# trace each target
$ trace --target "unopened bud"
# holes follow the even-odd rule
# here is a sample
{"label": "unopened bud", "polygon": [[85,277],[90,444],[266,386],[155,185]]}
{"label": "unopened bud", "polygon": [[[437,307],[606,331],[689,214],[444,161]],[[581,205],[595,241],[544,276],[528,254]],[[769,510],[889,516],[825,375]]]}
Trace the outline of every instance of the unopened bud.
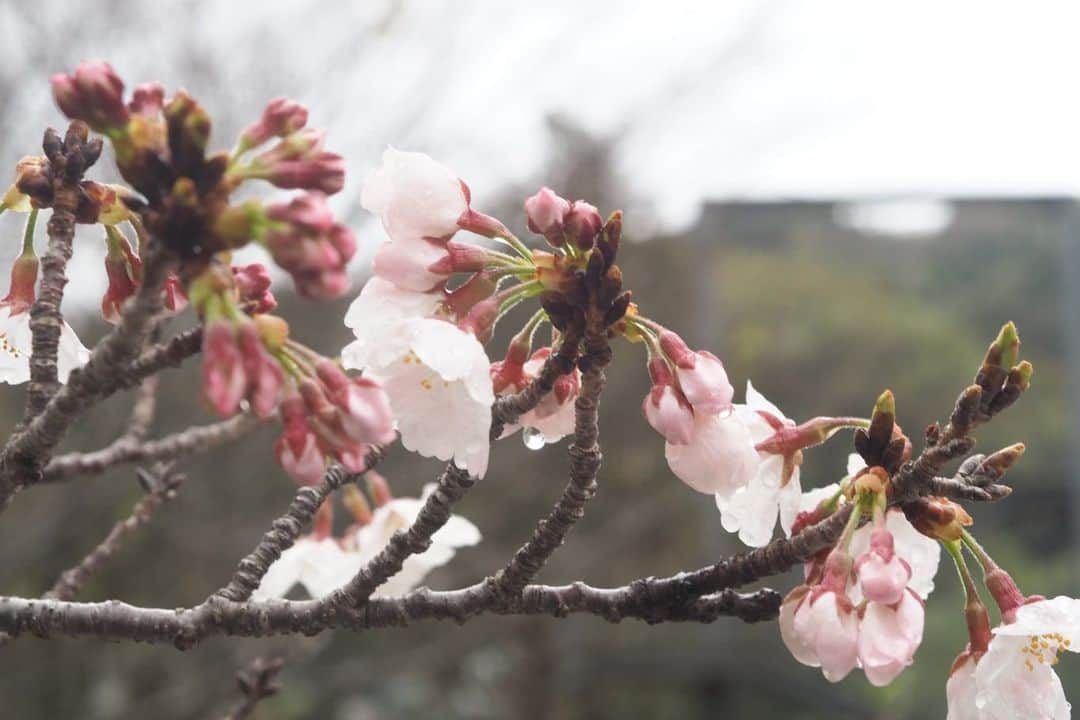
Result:
{"label": "unopened bud", "polygon": [[1023,443],[1018,443],[998,451],[994,453],[981,462],[979,472],[998,478],[1004,476],[1009,469],[1023,456],[1026,448]]}
{"label": "unopened bud", "polygon": [[257,314],[252,317],[263,343],[269,352],[275,353],[281,350],[289,338],[289,325],[285,320],[277,316],[265,314]]}
{"label": "unopened bud", "polygon": [[917,499],[902,505],[906,517],[919,532],[933,539],[952,541],[961,540],[965,528],[972,525],[973,520],[963,507],[944,497],[930,496]]}
{"label": "unopened bud", "polygon": [[579,248],[583,250],[588,250],[592,248],[603,224],[603,220],[596,207],[579,199],[573,203],[569,212],[565,217],[565,228],[567,237]]}
{"label": "unopened bud", "polygon": [[621,210],[616,210],[610,215],[601,232],[600,237],[597,242],[597,247],[604,257],[605,261],[608,266],[612,265],[615,261],[621,239],[623,218],[623,214]]}

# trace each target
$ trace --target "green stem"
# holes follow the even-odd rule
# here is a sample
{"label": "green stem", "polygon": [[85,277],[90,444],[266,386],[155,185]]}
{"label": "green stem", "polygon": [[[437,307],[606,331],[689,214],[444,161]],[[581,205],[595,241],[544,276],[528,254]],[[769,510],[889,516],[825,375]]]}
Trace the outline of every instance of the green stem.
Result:
{"label": "green stem", "polygon": [[962,551],[963,546],[961,541],[948,541],[942,540],[942,544],[953,560],[965,592],[965,602],[970,603],[973,599],[978,600],[979,598],[977,587],[974,582]]}
{"label": "green stem", "polygon": [[973,554],[979,563],[983,570],[984,574],[992,572],[998,569],[998,566],[984,549],[967,530],[962,530],[961,539],[963,543]]}
{"label": "green stem", "polygon": [[862,518],[863,509],[861,500],[857,500],[853,505],[852,511],[836,546],[838,548],[846,548],[849,544],[854,533],[858,528]]}
{"label": "green stem", "polygon": [[523,242],[511,233],[505,236],[498,236],[496,239],[501,241],[510,247],[523,259],[528,260],[531,265],[533,258],[532,253]]}
{"label": "green stem", "polygon": [[24,231],[22,249],[22,255],[25,257],[34,257],[35,255],[33,243],[36,223],[39,210],[34,208],[29,212]]}

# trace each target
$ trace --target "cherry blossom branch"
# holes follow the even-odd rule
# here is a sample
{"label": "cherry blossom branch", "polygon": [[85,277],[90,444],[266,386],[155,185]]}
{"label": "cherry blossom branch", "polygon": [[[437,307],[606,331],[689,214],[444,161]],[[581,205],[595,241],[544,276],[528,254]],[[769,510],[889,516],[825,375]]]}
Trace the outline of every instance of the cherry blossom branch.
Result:
{"label": "cherry blossom branch", "polygon": [[575,425],[574,438],[568,450],[570,461],[570,479],[560,498],[547,518],[539,521],[532,536],[515,554],[507,566],[497,573],[491,582],[491,587],[499,596],[517,595],[540,570],[551,556],[562,544],[573,525],[584,515],[584,505],[595,495],[602,456],[599,444],[598,411],[599,399],[605,383],[604,367],[610,362],[611,351],[606,338],[602,314],[594,311],[590,315],[583,359],[586,369],[583,375],[581,392],[575,403]]}
{"label": "cherry blossom branch", "polygon": [[499,432],[492,432],[493,439],[501,435],[502,427],[513,423],[522,415],[535,408],[542,399],[553,390],[556,380],[574,370],[583,329],[575,325],[569,325],[563,336],[558,349],[547,358],[535,379],[519,393],[498,397],[492,409],[493,423],[499,423]]}
{"label": "cherry blossom branch", "polygon": [[23,487],[40,481],[49,456],[76,418],[104,392],[116,386],[116,377],[141,349],[161,306],[161,289],[172,264],[172,258],[166,250],[154,243],[145,252],[142,282],[134,296],[125,304],[120,323],[94,349],[85,367],[72,373],[68,382],[49,401],[43,410],[20,432],[10,438],[0,454],[0,512],[5,509],[12,496]]}
{"label": "cherry blossom branch", "polygon": [[225,420],[203,426],[194,427],[148,442],[141,442],[139,438],[126,434],[101,450],[84,453],[71,453],[54,458],[45,468],[42,483],[62,482],[78,476],[99,475],[120,464],[160,462],[204,453],[214,448],[236,439],[259,425],[261,420],[252,413],[243,413]]}
{"label": "cherry blossom branch", "polygon": [[123,368],[118,370],[111,382],[100,391],[105,396],[135,386],[143,379],[170,367],[179,367],[184,360],[198,353],[201,349],[204,328],[200,325],[177,334],[168,340],[149,348]]}
{"label": "cherry blossom branch", "polygon": [[224,720],[241,720],[252,717],[257,705],[262,700],[272,696],[282,689],[277,677],[284,666],[284,659],[280,658],[269,659],[259,656],[246,669],[237,673],[237,682],[240,690],[245,697],[227,713]]}
{"label": "cherry blossom branch", "polygon": [[327,607],[352,607],[366,602],[375,590],[400,571],[407,559],[412,555],[422,553],[430,547],[432,537],[450,519],[452,506],[473,487],[477,479],[450,461],[437,479],[435,490],[429,494],[415,520],[408,529],[395,532],[386,546],[373,558],[345,585],[318,601]]}
{"label": "cherry blossom branch", "polygon": [[80,603],[0,597],[0,629],[17,637],[27,631],[43,638],[56,635],[170,644],[185,650],[212,636],[257,637],[278,634],[315,634],[338,627],[355,631],[403,625],[426,619],[451,619],[461,622],[479,614],[566,616],[570,614],[593,614],[612,622],[635,618],[647,622],[713,622],[723,616],[736,616],[751,623],[776,617],[781,599],[774,591],[764,590],[748,594],[727,590],[695,598],[684,604],[671,603],[666,597],[654,602],[643,598],[636,584],[606,590],[579,583],[559,587],[527,585],[520,598],[508,604],[493,597],[481,584],[463,590],[439,592],[422,588],[399,598],[372,598],[359,607],[329,607],[322,601],[293,602],[281,600],[239,603],[214,597],[191,609],[162,609],[137,607],[120,602]]}
{"label": "cherry blossom branch", "polygon": [[98,572],[115,553],[127,537],[150,522],[156,511],[166,502],[176,497],[177,491],[186,478],[164,466],[160,466],[154,473],[138,470],[138,477],[146,492],[145,496],[136,503],[129,517],[115,524],[103,541],[76,566],[62,573],[52,589],[44,595],[44,599],[67,600],[73,598],[89,578]]}
{"label": "cherry blossom branch", "polygon": [[45,132],[43,147],[49,163],[46,175],[51,182],[50,189],[52,213],[47,226],[49,240],[48,249],[41,261],[42,278],[37,298],[30,311],[30,327],[32,338],[32,350],[29,362],[30,370],[25,420],[29,420],[40,413],[59,386],[58,375],[58,351],[63,323],[61,305],[68,280],[64,271],[71,257],[77,212],[80,202],[80,183],[84,173],[99,157],[103,145],[100,139],[88,140],[88,128],[83,122],[72,122],[62,140],[52,127]]}
{"label": "cherry blossom branch", "polygon": [[[301,487],[284,515],[275,520],[251,553],[239,562],[237,569],[227,585],[216,592],[211,596],[239,602],[247,600],[259,585],[271,565],[278,560],[283,552],[292,546],[303,530],[310,522],[319,508],[332,493],[356,476],[348,473],[342,466],[334,464],[328,469],[322,482],[318,485]],[[365,471],[373,469],[385,456],[386,446],[375,446],[365,458]]]}
{"label": "cherry blossom branch", "polygon": [[[139,468],[136,472],[140,484],[146,493],[135,505],[127,518],[115,524],[105,538],[75,566],[63,572],[50,590],[43,595],[44,599],[67,601],[75,596],[90,577],[98,573],[119,548],[125,538],[147,524],[162,504],[174,498],[179,487],[187,479],[183,475],[174,473],[168,465],[159,465],[153,473]],[[9,633],[0,633],[0,647],[6,646],[13,638]]]}

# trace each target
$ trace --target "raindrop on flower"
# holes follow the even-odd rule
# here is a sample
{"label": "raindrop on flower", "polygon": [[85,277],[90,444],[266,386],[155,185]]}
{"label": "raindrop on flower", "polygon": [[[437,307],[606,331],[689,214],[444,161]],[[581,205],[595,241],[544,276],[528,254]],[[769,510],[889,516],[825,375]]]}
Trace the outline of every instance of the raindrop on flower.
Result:
{"label": "raindrop on flower", "polygon": [[543,448],[546,443],[543,432],[533,427],[525,426],[522,431],[522,436],[524,444],[529,450],[539,450]]}

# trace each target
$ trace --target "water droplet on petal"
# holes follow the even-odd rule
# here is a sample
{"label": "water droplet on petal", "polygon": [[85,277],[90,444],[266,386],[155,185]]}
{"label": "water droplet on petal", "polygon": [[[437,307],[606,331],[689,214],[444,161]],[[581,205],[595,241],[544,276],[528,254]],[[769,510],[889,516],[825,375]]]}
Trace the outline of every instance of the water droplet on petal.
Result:
{"label": "water droplet on petal", "polygon": [[540,450],[546,445],[546,441],[543,432],[533,427],[525,426],[522,431],[522,436],[525,447],[531,450]]}

